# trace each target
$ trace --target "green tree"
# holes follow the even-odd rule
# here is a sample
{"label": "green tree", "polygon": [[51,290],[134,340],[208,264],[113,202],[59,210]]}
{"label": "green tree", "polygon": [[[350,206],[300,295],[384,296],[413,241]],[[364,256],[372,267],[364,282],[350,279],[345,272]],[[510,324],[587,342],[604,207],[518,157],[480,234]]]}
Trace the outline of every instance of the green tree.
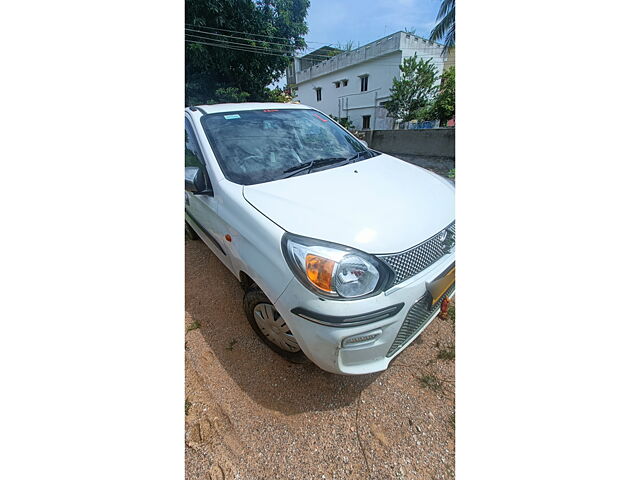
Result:
{"label": "green tree", "polygon": [[185,0],[185,101],[186,105],[220,101],[230,95],[229,87],[238,90],[232,94],[248,100],[267,100],[266,86],[281,78],[294,52],[306,47],[303,36],[308,30],[305,20],[310,0]]}
{"label": "green tree", "polygon": [[447,121],[455,116],[455,67],[451,67],[445,71],[442,77],[442,87],[433,105],[431,116],[441,121],[441,125],[446,125]]}
{"label": "green tree", "polygon": [[265,89],[265,100],[269,102],[282,103],[286,103],[291,101],[292,97],[286,93],[283,89],[277,87],[274,89]]}
{"label": "green tree", "polygon": [[454,117],[455,113],[455,67],[451,67],[445,71],[441,78],[441,87],[439,92],[433,103],[417,112],[416,119],[421,120],[432,120],[436,119],[440,121],[440,126],[445,126],[448,120]]}
{"label": "green tree", "polygon": [[415,119],[420,110],[430,106],[437,91],[436,83],[437,77],[437,70],[431,58],[417,60],[417,53],[413,57],[406,57],[400,67],[401,74],[399,78],[394,78],[390,94],[390,100],[385,103],[385,107],[390,117],[407,121]]}
{"label": "green tree", "polygon": [[219,88],[215,90],[214,94],[214,98],[210,99],[207,103],[239,103],[247,101],[249,97],[249,93],[242,91],[237,88],[233,87],[228,87],[224,88]]}
{"label": "green tree", "polygon": [[447,51],[448,50],[455,46],[455,0],[443,0],[436,19],[437,23],[430,34],[429,40],[433,42],[443,41]]}

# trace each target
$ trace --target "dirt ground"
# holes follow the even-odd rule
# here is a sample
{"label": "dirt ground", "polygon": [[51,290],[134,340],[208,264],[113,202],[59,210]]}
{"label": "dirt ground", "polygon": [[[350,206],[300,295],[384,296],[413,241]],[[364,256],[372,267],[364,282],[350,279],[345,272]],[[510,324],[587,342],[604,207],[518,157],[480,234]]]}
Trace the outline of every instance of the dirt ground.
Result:
{"label": "dirt ground", "polygon": [[453,355],[455,314],[434,320],[418,339],[396,358],[385,372],[365,376],[351,377],[328,374],[311,363],[292,364],[277,355],[260,341],[247,322],[242,309],[242,290],[234,277],[202,242],[185,240],[186,260],[185,369],[186,373],[185,428],[185,475],[188,480],[333,479],[454,479],[455,418],[454,413],[454,364]]}

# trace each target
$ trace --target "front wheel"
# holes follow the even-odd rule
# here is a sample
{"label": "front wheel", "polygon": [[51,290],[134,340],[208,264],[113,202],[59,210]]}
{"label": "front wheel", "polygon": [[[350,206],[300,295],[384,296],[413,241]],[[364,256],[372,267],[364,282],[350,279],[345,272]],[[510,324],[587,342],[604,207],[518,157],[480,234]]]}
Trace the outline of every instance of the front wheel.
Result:
{"label": "front wheel", "polygon": [[294,362],[304,360],[304,355],[292,333],[284,320],[280,315],[264,293],[254,284],[245,294],[244,299],[244,309],[248,320],[254,330],[263,342],[278,354]]}
{"label": "front wheel", "polygon": [[188,239],[193,241],[200,240],[199,236],[198,235],[195,231],[189,224],[185,219],[185,235]]}

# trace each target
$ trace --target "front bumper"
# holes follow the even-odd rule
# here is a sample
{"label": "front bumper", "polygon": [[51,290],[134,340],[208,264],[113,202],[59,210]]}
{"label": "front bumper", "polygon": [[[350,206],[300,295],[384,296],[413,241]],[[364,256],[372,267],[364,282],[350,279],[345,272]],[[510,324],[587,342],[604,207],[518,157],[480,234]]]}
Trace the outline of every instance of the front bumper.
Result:
{"label": "front bumper", "polygon": [[[455,289],[454,277],[455,273],[454,252],[444,256],[423,272],[376,296],[359,300],[333,300],[323,299],[315,295],[294,278],[274,305],[284,319],[307,357],[322,369],[333,373],[349,375],[366,374],[385,370],[391,361],[419,335],[439,313],[442,299],[454,297]],[[330,320],[339,317],[356,317],[358,325],[342,326],[332,326]],[[380,316],[373,315],[374,321],[366,321],[366,316],[374,312],[382,312]]]}

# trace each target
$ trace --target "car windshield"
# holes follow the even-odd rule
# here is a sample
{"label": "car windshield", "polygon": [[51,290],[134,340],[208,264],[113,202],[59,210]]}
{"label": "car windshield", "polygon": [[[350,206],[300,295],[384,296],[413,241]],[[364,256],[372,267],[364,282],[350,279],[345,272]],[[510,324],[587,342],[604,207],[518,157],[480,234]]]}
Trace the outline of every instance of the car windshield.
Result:
{"label": "car windshield", "polygon": [[[226,178],[235,183],[249,185],[267,182],[293,175],[310,173],[314,167],[333,168],[345,163],[340,160],[368,158],[363,153],[368,151],[364,145],[324,115],[314,110],[302,109],[266,109],[208,114],[202,117],[202,124]],[[308,162],[315,162],[314,166]]]}

